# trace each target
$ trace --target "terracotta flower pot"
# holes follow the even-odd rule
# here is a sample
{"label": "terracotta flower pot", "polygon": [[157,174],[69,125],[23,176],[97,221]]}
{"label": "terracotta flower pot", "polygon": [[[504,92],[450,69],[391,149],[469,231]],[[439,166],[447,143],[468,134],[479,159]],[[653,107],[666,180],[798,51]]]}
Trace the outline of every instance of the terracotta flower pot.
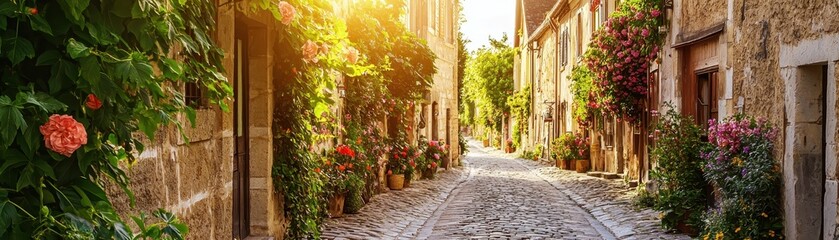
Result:
{"label": "terracotta flower pot", "polygon": [[399,190],[403,189],[405,181],[405,177],[404,174],[392,174],[388,176],[388,187],[392,190]]}
{"label": "terracotta flower pot", "polygon": [[576,160],[576,172],[580,173],[584,173],[588,171],[590,163],[589,164],[589,160]]}
{"label": "terracotta flower pot", "polygon": [[343,216],[344,208],[345,197],[345,193],[340,193],[342,194],[336,194],[332,196],[329,197],[328,202],[328,213],[330,218],[338,218]]}
{"label": "terracotta flower pot", "polygon": [[405,179],[403,184],[403,188],[407,188],[411,187],[411,185],[413,178],[414,175],[413,174],[409,176],[407,175],[403,178]]}
{"label": "terracotta flower pot", "polygon": [[437,167],[432,167],[434,168],[425,169],[422,174],[422,178],[425,179],[434,179],[435,175],[437,171]]}
{"label": "terracotta flower pot", "polygon": [[485,147],[489,147],[489,140],[483,140],[483,146]]}

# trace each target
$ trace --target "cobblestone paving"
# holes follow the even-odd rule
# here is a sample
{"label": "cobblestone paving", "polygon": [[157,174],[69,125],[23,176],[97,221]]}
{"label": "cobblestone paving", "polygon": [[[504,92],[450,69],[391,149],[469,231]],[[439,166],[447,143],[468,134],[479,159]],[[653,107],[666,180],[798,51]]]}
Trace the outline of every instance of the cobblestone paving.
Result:
{"label": "cobblestone paving", "polygon": [[411,181],[411,188],[376,195],[362,208],[358,214],[346,214],[341,218],[329,219],[325,220],[322,238],[327,239],[410,239],[415,237],[419,229],[445,199],[458,183],[463,181],[466,177],[465,168],[461,167],[446,171],[439,171],[435,179],[431,180]]}
{"label": "cobblestone paving", "polygon": [[412,182],[412,187],[402,191],[393,191],[375,196],[369,204],[362,209],[360,213],[326,221],[323,237],[329,239],[561,239],[690,239],[686,236],[665,233],[659,226],[657,212],[650,210],[635,210],[630,203],[634,190],[624,186],[620,180],[605,180],[554,168],[529,160],[515,159],[513,155],[477,146],[477,142],[470,142],[470,153],[464,161],[466,167],[440,173],[436,180]]}

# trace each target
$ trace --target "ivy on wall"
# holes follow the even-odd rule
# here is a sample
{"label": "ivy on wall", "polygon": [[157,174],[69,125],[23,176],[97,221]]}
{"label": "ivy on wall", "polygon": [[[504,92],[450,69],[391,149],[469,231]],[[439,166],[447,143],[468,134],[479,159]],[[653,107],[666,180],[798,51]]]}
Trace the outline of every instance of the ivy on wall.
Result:
{"label": "ivy on wall", "polygon": [[[132,134],[139,131],[152,140],[159,127],[169,124],[182,128],[174,116],[183,112],[193,124],[196,112],[184,102],[179,86],[186,82],[197,83],[205,88],[209,101],[227,110],[223,101],[231,94],[231,89],[221,72],[222,52],[212,42],[209,33],[214,31],[215,2],[207,0],[161,2],[149,0],[77,1],[3,1],[0,5],[0,90],[0,188],[0,238],[5,239],[75,239],[108,238],[122,239],[171,237],[182,239],[188,229],[173,216],[161,210],[153,214],[163,223],[151,225],[138,224],[139,231],[129,230],[114,210],[103,189],[105,181],[111,181],[122,188],[133,204],[133,194],[128,188],[129,180],[120,164],[134,164],[136,155],[144,150],[143,142]],[[146,216],[138,216],[135,221],[144,222]]]}

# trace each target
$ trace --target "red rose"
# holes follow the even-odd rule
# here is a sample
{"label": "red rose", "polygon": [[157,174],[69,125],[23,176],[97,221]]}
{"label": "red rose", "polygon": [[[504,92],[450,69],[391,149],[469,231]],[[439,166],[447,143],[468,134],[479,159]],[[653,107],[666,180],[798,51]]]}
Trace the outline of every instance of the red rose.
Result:
{"label": "red rose", "polygon": [[87,134],[83,125],[75,120],[72,116],[53,114],[46,123],[39,128],[40,131],[44,138],[45,144],[47,148],[60,154],[69,157],[71,156],[73,152],[83,145],[87,143]]}
{"label": "red rose", "polygon": [[345,171],[346,169],[346,168],[342,163],[341,165],[337,165],[339,166],[337,167],[339,171]]}
{"label": "red rose", "polygon": [[387,173],[387,175],[392,175],[392,170],[388,170]]}
{"label": "red rose", "polygon": [[88,95],[87,98],[85,105],[89,108],[93,110],[96,110],[102,107],[102,102],[92,93]]}
{"label": "red rose", "polygon": [[38,9],[36,8],[30,8],[29,11],[30,14],[33,15],[37,15],[38,13]]}
{"label": "red rose", "polygon": [[316,168],[313,170],[317,173],[320,173],[321,172],[320,168]]}

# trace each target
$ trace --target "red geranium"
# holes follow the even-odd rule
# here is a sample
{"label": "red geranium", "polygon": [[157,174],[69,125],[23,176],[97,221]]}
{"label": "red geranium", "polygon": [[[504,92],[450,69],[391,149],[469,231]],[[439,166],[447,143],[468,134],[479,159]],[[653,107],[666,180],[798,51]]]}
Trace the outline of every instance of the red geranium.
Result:
{"label": "red geranium", "polygon": [[355,153],[351,148],[346,145],[341,145],[336,149],[338,153],[344,156],[346,156],[354,158],[355,157]]}

